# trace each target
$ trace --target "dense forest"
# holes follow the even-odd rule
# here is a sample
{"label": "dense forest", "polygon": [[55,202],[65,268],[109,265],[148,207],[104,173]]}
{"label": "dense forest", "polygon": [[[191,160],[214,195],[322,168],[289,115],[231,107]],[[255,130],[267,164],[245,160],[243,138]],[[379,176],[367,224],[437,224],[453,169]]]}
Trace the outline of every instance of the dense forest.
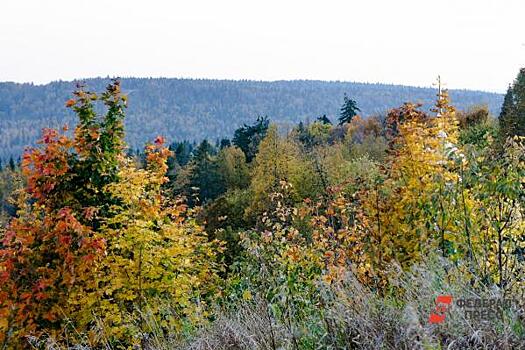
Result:
{"label": "dense forest", "polygon": [[[126,139],[131,148],[142,148],[146,141],[153,139],[158,134],[162,134],[169,141],[200,141],[205,138],[213,141],[231,135],[235,129],[259,116],[268,116],[275,123],[288,128],[301,121],[312,121],[325,114],[331,119],[336,118],[345,92],[356,101],[363,115],[385,114],[388,110],[408,101],[422,103],[427,111],[432,106],[435,93],[433,89],[391,85],[341,82],[306,81],[282,81],[272,82],[180,79],[150,79],[126,78],[122,83],[130,98],[126,121]],[[75,87],[76,82],[54,82],[44,85],[0,83],[0,157],[5,161],[11,156],[16,158],[22,154],[25,146],[33,145],[43,127],[61,127],[65,124],[75,125],[75,114],[63,109],[63,102]],[[449,93],[457,109],[466,110],[473,105],[486,104],[493,114],[499,113],[503,96],[499,94],[461,90],[453,90]],[[95,91],[101,91],[109,79],[88,79],[84,82]]]}
{"label": "dense forest", "polygon": [[[525,69],[521,70],[503,99],[498,95],[461,91],[453,92],[455,107],[447,91],[364,84],[309,82],[282,82],[274,83],[178,80],[115,80],[101,88],[102,80],[91,80],[66,97],[71,82],[39,86],[3,84],[2,107],[8,128],[19,129],[19,143],[28,142],[39,122],[51,127],[68,120],[69,128],[46,128],[18,162],[3,163],[0,180],[2,207],[0,239],[0,349],[274,349],[525,349]],[[131,142],[149,141],[140,149],[126,147],[126,132]]]}

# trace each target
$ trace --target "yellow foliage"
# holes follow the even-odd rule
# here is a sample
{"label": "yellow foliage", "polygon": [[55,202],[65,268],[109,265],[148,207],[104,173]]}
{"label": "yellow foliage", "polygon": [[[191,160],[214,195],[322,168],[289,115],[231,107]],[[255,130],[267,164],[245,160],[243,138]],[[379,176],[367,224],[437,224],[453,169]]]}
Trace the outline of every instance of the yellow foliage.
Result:
{"label": "yellow foliage", "polygon": [[459,180],[457,169],[458,159],[461,163],[462,156],[457,146],[457,123],[454,109],[448,105],[447,95],[439,96],[438,107],[441,112],[434,118],[421,118],[421,112],[409,105],[402,121],[397,126],[397,133],[390,156],[390,160],[385,170],[385,179],[377,182],[361,191],[360,196],[361,209],[360,226],[357,232],[362,232],[357,240],[366,242],[368,253],[363,263],[375,267],[381,268],[395,260],[403,266],[408,266],[427,256],[429,252],[438,248],[444,249],[445,241],[453,241],[454,221],[444,215],[454,211],[455,202],[445,195],[445,189],[455,188]]}
{"label": "yellow foliage", "polygon": [[[151,332],[154,325],[164,331],[173,333],[179,331],[186,320],[201,321],[206,314],[206,296],[216,292],[218,265],[216,261],[216,253],[220,247],[219,242],[209,242],[202,228],[188,217],[188,211],[184,203],[169,203],[162,193],[162,186],[165,181],[166,159],[163,147],[147,148],[148,165],[146,169],[136,169],[130,159],[123,159],[118,182],[108,185],[106,189],[117,201],[111,209],[112,214],[101,229],[101,234],[106,238],[106,255],[95,274],[97,289],[80,297],[78,302],[84,305],[83,322],[91,322],[93,313],[105,331],[104,337],[126,343],[135,343],[141,334]],[[103,339],[92,339],[96,343]]]}

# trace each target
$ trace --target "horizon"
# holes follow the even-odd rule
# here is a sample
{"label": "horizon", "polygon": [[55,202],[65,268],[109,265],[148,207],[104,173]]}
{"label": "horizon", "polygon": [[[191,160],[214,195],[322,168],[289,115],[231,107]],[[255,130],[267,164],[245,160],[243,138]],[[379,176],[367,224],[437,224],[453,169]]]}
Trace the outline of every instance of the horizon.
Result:
{"label": "horizon", "polygon": [[[147,76],[96,76],[92,77],[87,77],[68,79],[59,79],[41,83],[28,81],[23,82],[15,81],[0,81],[0,84],[11,83],[22,85],[43,86],[49,85],[55,83],[71,83],[78,82],[101,79],[109,80],[114,79],[124,80],[127,79],[156,79],[189,80],[193,80],[197,81],[201,80],[216,81],[243,82],[273,83],[284,82],[298,82],[305,81],[327,83],[355,84],[370,85],[379,85],[405,87],[420,89],[437,89],[437,84],[433,83],[430,85],[411,85],[400,83],[359,81],[339,80],[307,79],[277,79],[273,80],[255,79],[216,78],[188,77]],[[466,88],[448,88],[445,81],[443,89],[450,91],[467,91],[487,93],[492,94],[503,95],[505,91],[502,92],[478,89]]]}
{"label": "horizon", "polygon": [[144,3],[138,0],[105,2],[101,0],[71,2],[64,0],[45,2],[34,0],[20,0],[0,4],[0,30],[7,35],[0,36],[0,46],[3,50],[0,60],[0,81],[40,84],[61,80],[68,81],[79,77],[122,76],[145,77],[203,77],[210,79],[253,80],[257,81],[304,80],[370,82],[419,87],[431,86],[437,76],[441,75],[448,88],[504,93],[525,61],[525,40],[521,34],[525,31],[525,25],[519,16],[525,9],[525,4],[518,0],[508,0],[503,6],[495,0],[461,1],[445,0],[434,6],[426,6],[417,0],[353,2],[336,0],[323,4],[313,1],[256,1],[248,3],[240,0],[221,2],[206,0]]}

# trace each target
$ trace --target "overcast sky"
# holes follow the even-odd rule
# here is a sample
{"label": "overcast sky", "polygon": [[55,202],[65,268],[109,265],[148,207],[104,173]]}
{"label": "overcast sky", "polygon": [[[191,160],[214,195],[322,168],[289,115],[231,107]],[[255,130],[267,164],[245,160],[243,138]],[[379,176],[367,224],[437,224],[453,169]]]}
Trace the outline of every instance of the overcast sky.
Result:
{"label": "overcast sky", "polygon": [[359,1],[309,0],[165,0],[105,0],[0,0],[0,81],[45,83],[50,81],[101,76],[180,77],[271,80],[292,79],[311,79],[393,83],[430,87],[439,73],[449,88],[466,88],[503,92],[525,62],[525,0],[365,0]]}

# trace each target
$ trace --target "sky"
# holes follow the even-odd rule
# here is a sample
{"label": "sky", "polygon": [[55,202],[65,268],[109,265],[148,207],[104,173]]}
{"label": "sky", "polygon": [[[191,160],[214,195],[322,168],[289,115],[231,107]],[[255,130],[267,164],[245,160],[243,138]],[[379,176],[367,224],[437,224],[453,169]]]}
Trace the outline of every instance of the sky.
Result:
{"label": "sky", "polygon": [[0,81],[47,83],[51,81],[104,76],[166,77],[270,80],[307,79],[389,83],[431,87],[439,74],[447,87],[503,92],[525,62],[525,0],[345,0],[299,0],[146,0],[89,0],[1,0],[0,5]]}

